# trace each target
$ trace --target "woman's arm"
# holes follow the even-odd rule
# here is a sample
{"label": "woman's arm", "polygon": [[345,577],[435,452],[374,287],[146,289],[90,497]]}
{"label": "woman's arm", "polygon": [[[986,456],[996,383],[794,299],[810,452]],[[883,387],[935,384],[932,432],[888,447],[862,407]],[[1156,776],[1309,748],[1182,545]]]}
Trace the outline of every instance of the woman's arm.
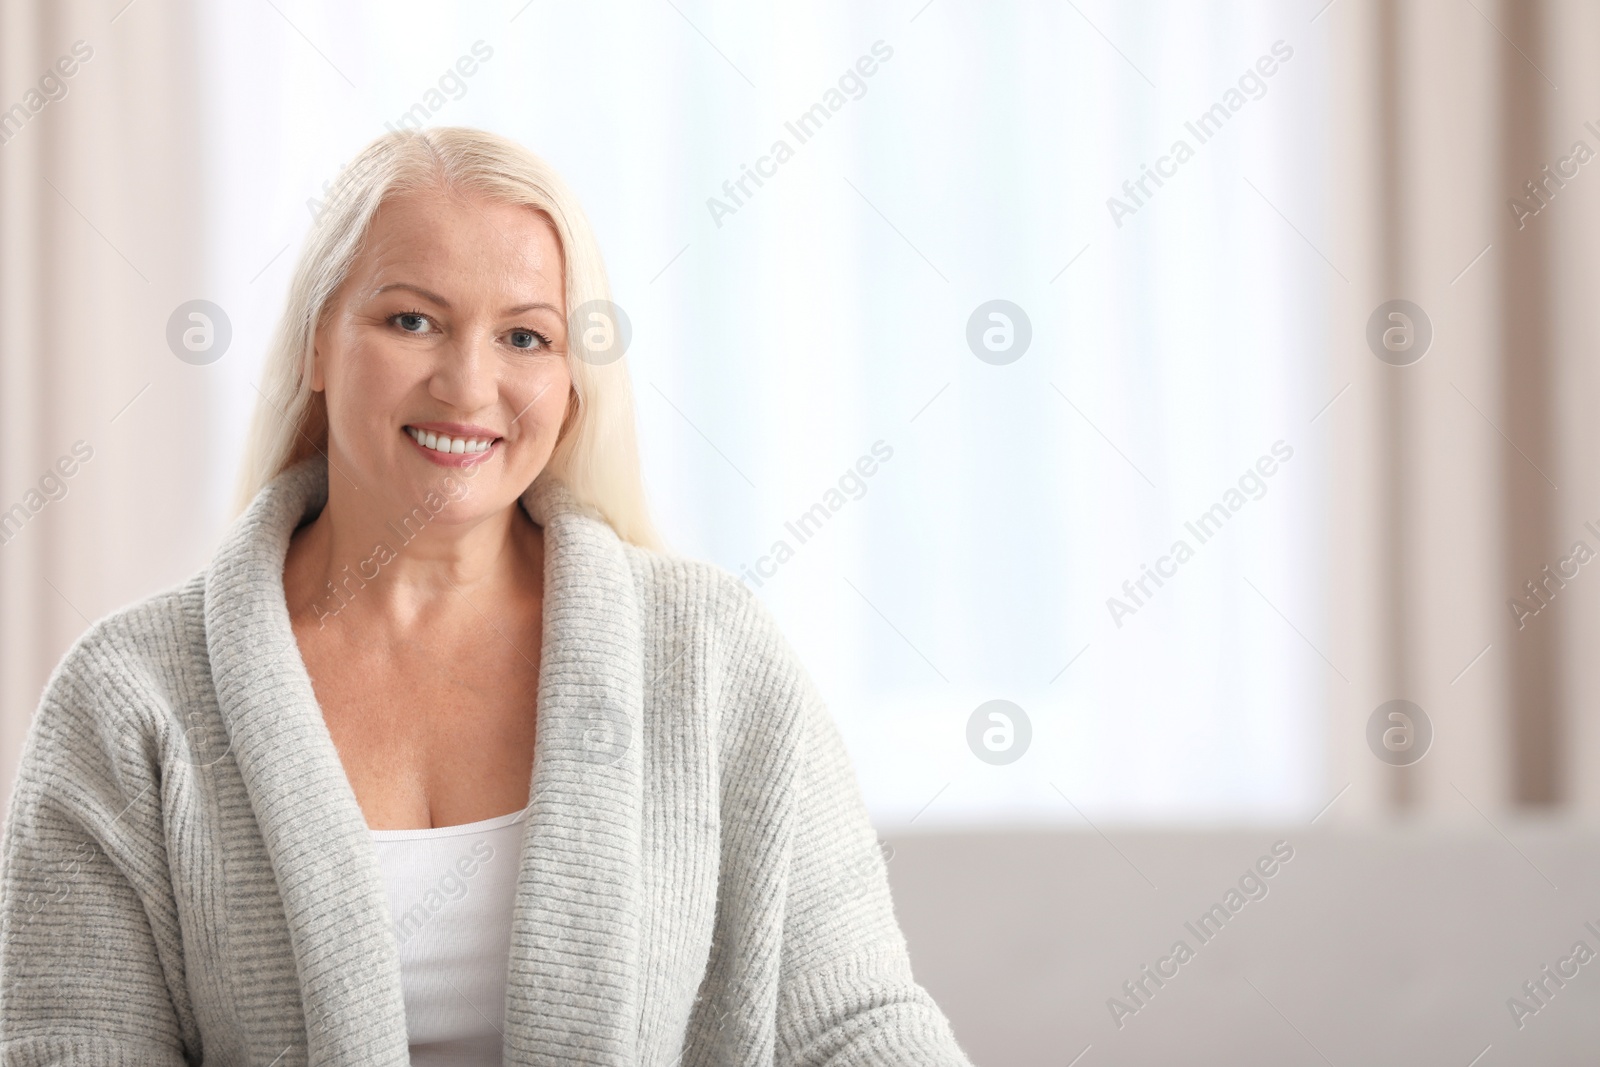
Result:
{"label": "woman's arm", "polygon": [[184,1067],[182,1032],[168,982],[182,983],[182,950],[162,830],[160,777],[129,732],[112,727],[93,710],[103,696],[57,672],[29,729],[0,844],[0,1066],[17,1067],[52,1064],[103,1067]]}
{"label": "woman's arm", "polygon": [[973,1067],[957,1043],[948,1022],[930,995],[913,978],[906,943],[894,915],[885,862],[842,739],[826,707],[806,679],[803,716],[803,754],[796,782],[796,819],[788,870],[777,1028],[777,1064],[781,1067],[845,1067],[851,1065],[926,1067]]}
{"label": "woman's arm", "polygon": [[786,810],[789,829],[783,848],[782,938],[775,1024],[775,1067],[848,1067],[854,1065],[925,1067],[972,1067],[935,1001],[913,978],[905,939],[894,915],[885,862],[842,737],[812,680],[766,606],[740,581],[725,574],[732,644],[729,661],[736,663],[735,704],[756,711],[762,759],[778,738],[794,738],[793,758],[784,772],[768,762],[761,773],[768,784],[784,779],[788,793],[769,810]]}

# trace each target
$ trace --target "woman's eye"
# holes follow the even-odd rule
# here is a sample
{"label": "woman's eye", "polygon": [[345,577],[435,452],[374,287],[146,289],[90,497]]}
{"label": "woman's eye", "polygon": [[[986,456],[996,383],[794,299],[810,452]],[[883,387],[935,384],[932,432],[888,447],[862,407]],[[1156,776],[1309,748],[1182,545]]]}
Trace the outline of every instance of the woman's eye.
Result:
{"label": "woman's eye", "polygon": [[417,313],[402,313],[395,316],[393,320],[406,332],[420,333],[427,327],[428,321],[425,316]]}
{"label": "woman's eye", "polygon": [[527,330],[513,330],[509,335],[510,340],[513,347],[525,349],[531,349],[540,344],[549,344],[540,334]]}

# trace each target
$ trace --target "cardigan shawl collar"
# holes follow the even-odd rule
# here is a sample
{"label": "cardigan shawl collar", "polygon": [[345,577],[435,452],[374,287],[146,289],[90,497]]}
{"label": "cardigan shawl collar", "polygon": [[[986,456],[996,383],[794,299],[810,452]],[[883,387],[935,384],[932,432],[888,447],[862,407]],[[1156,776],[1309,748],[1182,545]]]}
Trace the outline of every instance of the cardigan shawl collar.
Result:
{"label": "cardigan shawl collar", "polygon": [[[638,750],[642,710],[641,643],[632,575],[619,538],[607,523],[578,509],[568,488],[545,472],[524,492],[520,503],[545,532],[545,592],[537,704],[527,709],[538,718],[528,817],[512,927],[512,959],[505,1012],[505,1063],[553,1066],[571,1061],[568,1034],[583,1034],[585,1062],[601,1065],[631,1063],[639,1026],[639,865],[643,799]],[[207,646],[226,736],[258,820],[282,898],[303,992],[309,1063],[405,1065],[409,1060],[399,965],[388,904],[367,825],[321,713],[290,624],[282,579],[287,548],[294,529],[327,502],[327,462],[316,456],[274,479],[233,527],[206,575],[204,609]],[[568,902],[600,905],[605,920],[574,930]]]}

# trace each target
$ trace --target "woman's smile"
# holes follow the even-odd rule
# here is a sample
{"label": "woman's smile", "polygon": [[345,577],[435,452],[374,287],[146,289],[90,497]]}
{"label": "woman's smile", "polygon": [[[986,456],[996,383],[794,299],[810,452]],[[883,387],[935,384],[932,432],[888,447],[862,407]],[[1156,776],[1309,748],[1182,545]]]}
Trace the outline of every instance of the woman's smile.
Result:
{"label": "woman's smile", "polygon": [[487,459],[504,439],[486,428],[443,423],[420,423],[404,425],[403,430],[420,453],[432,463],[449,467],[467,467]]}

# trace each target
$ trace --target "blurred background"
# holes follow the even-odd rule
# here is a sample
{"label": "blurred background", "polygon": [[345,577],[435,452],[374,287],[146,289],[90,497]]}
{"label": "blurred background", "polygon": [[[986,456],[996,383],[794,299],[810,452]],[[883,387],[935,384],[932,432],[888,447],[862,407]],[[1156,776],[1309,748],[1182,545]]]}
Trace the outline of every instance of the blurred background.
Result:
{"label": "blurred background", "polygon": [[[0,0],[0,787],[5,795],[44,679],[90,621],[202,569],[225,528],[264,352],[303,239],[342,165],[386,127],[476,125],[519,139],[565,174],[590,213],[625,313],[650,501],[671,548],[742,575],[778,618],[839,721],[880,836],[916,969],[978,1064],[1551,1064],[1587,1062],[1600,1038],[1600,973],[1575,946],[1600,952],[1600,565],[1600,384],[1593,356],[1600,266],[1600,8],[1550,0],[980,3],[939,0],[765,8],[703,0],[318,5],[302,0]],[[214,333],[200,357],[178,342],[196,300]],[[1219,901],[1231,919],[1207,939],[1189,928]]]}

